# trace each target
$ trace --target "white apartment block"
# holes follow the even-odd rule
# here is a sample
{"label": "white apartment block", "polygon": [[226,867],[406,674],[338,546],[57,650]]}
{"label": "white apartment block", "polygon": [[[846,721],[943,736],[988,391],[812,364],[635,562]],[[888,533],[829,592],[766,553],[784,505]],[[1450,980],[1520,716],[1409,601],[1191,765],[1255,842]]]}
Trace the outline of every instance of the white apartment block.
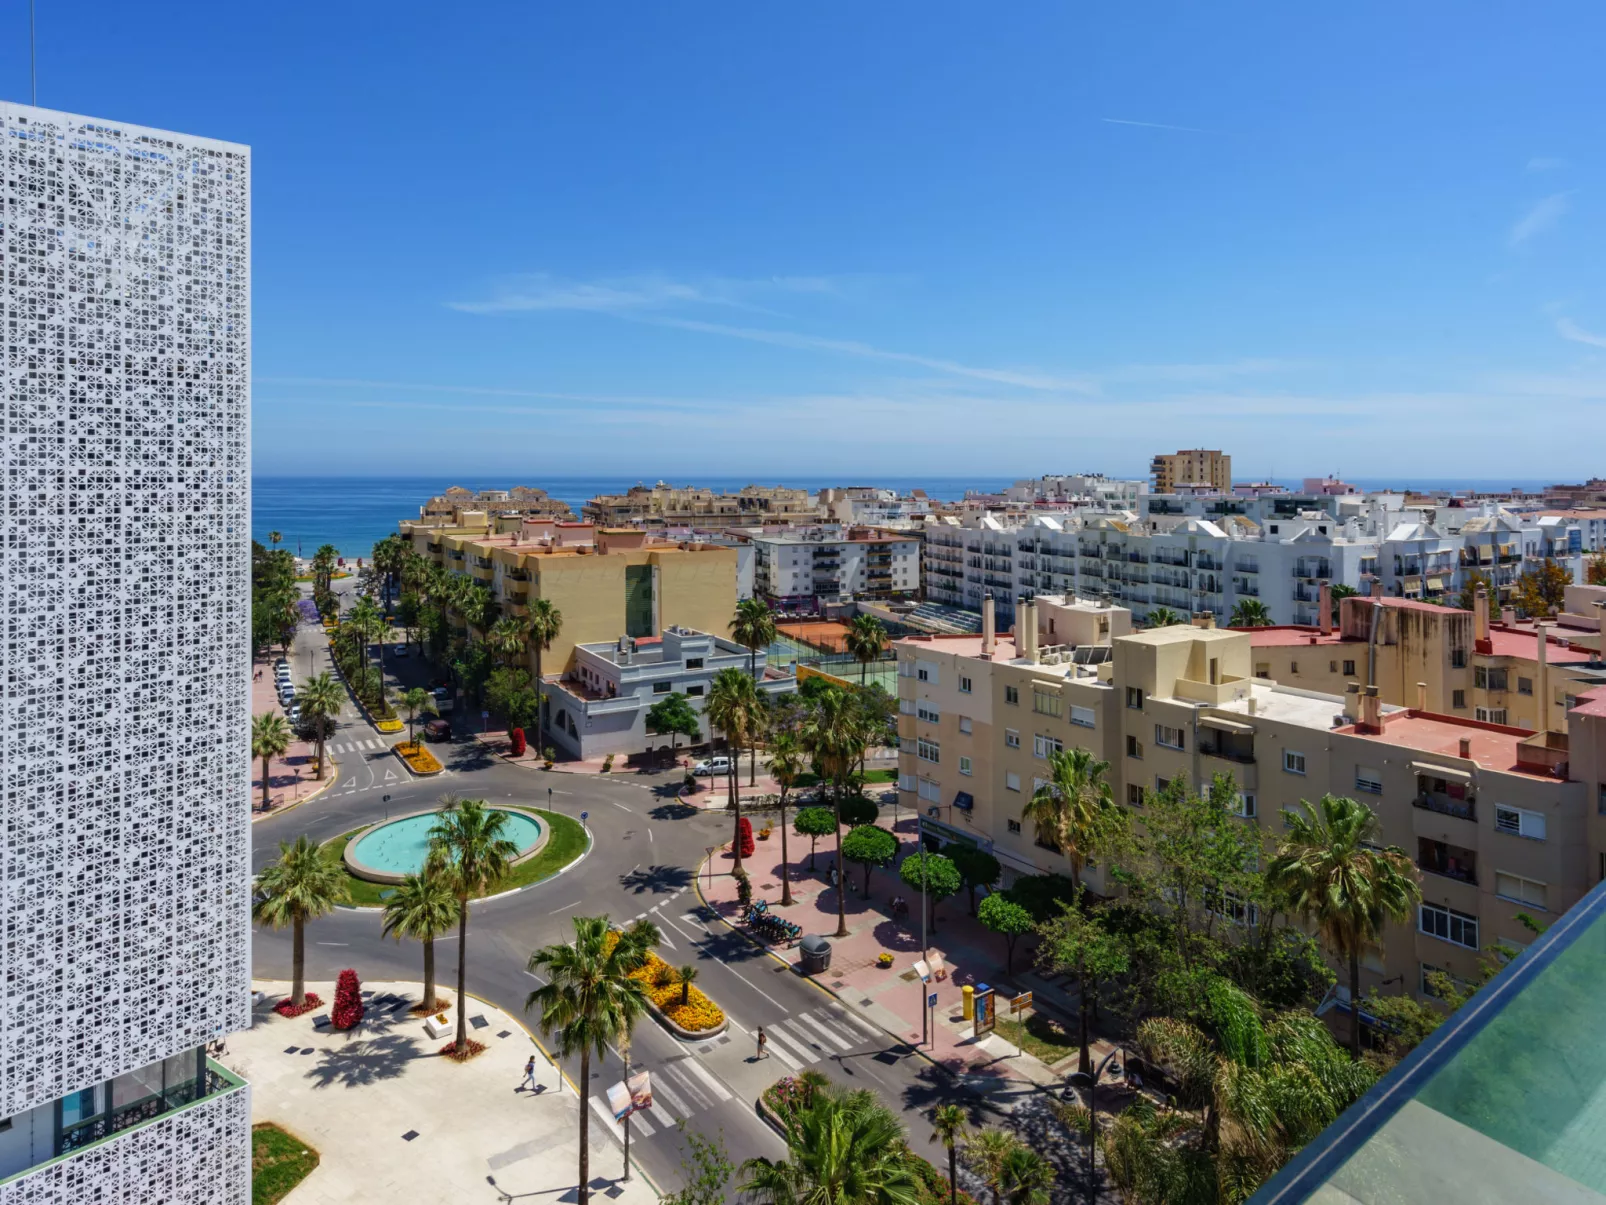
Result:
{"label": "white apartment block", "polygon": [[206,1043],[250,1024],[249,640],[250,150],[242,146],[0,102],[0,345],[5,503],[0,515],[0,579],[6,635],[0,751],[6,777],[0,803],[0,970],[0,1202],[245,1203],[251,1195],[249,1088],[205,1057]]}
{"label": "white apartment block", "polygon": [[1147,481],[1137,479],[1108,478],[1101,474],[1058,474],[1017,481],[1005,493],[1005,499],[1015,503],[1040,503],[1095,506],[1110,509],[1136,509],[1140,496],[1148,491]]}
{"label": "white apartment block", "polygon": [[810,607],[822,601],[845,601],[857,598],[885,598],[914,596],[921,588],[921,540],[915,535],[898,535],[861,528],[819,527],[798,532],[755,535],[750,539],[755,549],[754,593],[784,608]]}

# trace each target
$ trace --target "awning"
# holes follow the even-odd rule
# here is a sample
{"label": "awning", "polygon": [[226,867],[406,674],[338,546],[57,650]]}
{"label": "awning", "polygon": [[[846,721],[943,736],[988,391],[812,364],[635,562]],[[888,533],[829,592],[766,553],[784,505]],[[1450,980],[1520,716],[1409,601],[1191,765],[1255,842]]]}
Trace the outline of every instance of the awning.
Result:
{"label": "awning", "polygon": [[956,794],[954,802],[954,806],[964,810],[972,810],[974,805],[973,796],[967,792],[961,791]]}
{"label": "awning", "polygon": [[1445,583],[1443,577],[1431,577],[1427,579],[1427,588],[1435,590],[1441,590],[1445,589]]}
{"label": "awning", "polygon": [[1409,763],[1413,772],[1419,775],[1425,775],[1439,778],[1460,780],[1470,782],[1472,777],[1470,772],[1434,763],[1414,762]]}
{"label": "awning", "polygon": [[1214,715],[1207,714],[1200,717],[1199,722],[1201,726],[1232,733],[1254,733],[1255,729],[1251,724]]}

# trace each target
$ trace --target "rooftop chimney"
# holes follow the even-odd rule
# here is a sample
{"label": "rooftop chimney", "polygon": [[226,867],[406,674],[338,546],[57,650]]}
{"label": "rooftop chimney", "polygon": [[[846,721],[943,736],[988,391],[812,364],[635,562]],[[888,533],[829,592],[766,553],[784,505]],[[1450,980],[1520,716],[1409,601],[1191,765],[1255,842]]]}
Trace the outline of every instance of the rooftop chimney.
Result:
{"label": "rooftop chimney", "polygon": [[1416,685],[1417,693],[1417,701],[1416,706],[1418,711],[1426,711],[1428,707],[1427,683],[1419,681]]}
{"label": "rooftop chimney", "polygon": [[1458,750],[1460,758],[1470,760],[1471,756],[1471,737],[1460,737]]}
{"label": "rooftop chimney", "polygon": [[987,657],[991,657],[995,651],[996,643],[996,630],[995,603],[992,593],[988,592],[984,597],[982,609],[982,654]]}
{"label": "rooftop chimney", "polygon": [[1025,601],[1020,604],[1017,610],[1016,630],[1017,634],[1017,652],[1019,656],[1033,663],[1039,661],[1037,619],[1035,602]]}
{"label": "rooftop chimney", "polygon": [[1332,633],[1332,604],[1330,584],[1324,581],[1319,588],[1318,595],[1318,602],[1319,614],[1318,623],[1320,634],[1325,637]]}
{"label": "rooftop chimney", "polygon": [[1476,641],[1483,642],[1490,640],[1490,604],[1486,587],[1481,582],[1475,587],[1473,612],[1474,618],[1474,636]]}
{"label": "rooftop chimney", "polygon": [[1361,716],[1360,693],[1361,688],[1358,683],[1351,682],[1346,685],[1344,700],[1343,714],[1350,722],[1358,722]]}
{"label": "rooftop chimney", "polygon": [[1371,582],[1370,587],[1370,597],[1375,598],[1381,598],[1383,595],[1383,585],[1380,578],[1374,577]]}
{"label": "rooftop chimney", "polygon": [[1374,732],[1381,730],[1381,701],[1378,689],[1375,685],[1368,685],[1361,697],[1361,724]]}

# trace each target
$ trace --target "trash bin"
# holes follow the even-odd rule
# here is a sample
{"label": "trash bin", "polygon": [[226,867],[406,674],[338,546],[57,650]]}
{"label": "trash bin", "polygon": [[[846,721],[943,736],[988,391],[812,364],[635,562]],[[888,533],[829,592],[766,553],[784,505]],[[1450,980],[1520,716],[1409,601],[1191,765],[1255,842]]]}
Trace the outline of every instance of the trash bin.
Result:
{"label": "trash bin", "polygon": [[821,973],[829,969],[831,958],[831,943],[821,935],[807,935],[800,942],[800,963],[803,973],[811,975]]}

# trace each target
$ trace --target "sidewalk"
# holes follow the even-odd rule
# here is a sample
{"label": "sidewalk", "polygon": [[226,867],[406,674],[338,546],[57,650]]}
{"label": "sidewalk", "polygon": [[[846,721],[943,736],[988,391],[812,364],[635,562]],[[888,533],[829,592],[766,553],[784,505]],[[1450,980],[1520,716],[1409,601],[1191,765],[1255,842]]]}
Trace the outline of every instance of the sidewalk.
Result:
{"label": "sidewalk", "polygon": [[[262,809],[262,763],[260,758],[252,758],[251,806],[254,818],[282,810],[290,805],[306,801],[335,780],[337,774],[332,757],[325,756],[325,778],[321,783],[315,779],[316,765],[315,746],[295,738],[282,756],[272,760],[269,784],[269,807],[266,813]],[[251,688],[251,709],[253,716],[271,712],[285,716],[277,695],[273,665],[278,659],[277,653],[269,653],[253,661],[253,680]],[[298,688],[303,678],[292,677]]]}
{"label": "sidewalk", "polygon": [[[274,1121],[318,1150],[321,1163],[285,1200],[287,1205],[386,1200],[425,1205],[504,1201],[514,1197],[573,1202],[578,1149],[578,1101],[515,1017],[477,1000],[469,999],[471,1032],[490,1049],[462,1066],[436,1055],[447,1039],[430,1039],[406,1007],[418,993],[418,983],[365,983],[366,1017],[350,1035],[314,1025],[329,1014],[327,1006],[295,1019],[280,1018],[270,1007],[289,990],[284,982],[256,981],[253,988],[267,992],[267,1001],[253,1010],[253,1028],[230,1036],[223,1062],[251,1083],[253,1121]],[[658,1197],[638,1170],[629,1184],[614,1183],[623,1168],[621,1151],[593,1121],[591,1161],[592,1186],[623,1205],[650,1205]],[[538,1092],[520,1089],[525,1061],[536,1055]],[[328,1004],[334,997],[333,983],[308,983]]]}
{"label": "sidewalk", "polygon": [[[928,950],[941,952],[948,969],[945,979],[922,985],[912,965],[921,957],[920,898],[899,881],[894,866],[871,872],[869,901],[863,897],[864,867],[847,863],[849,886],[844,905],[849,937],[836,939],[838,891],[829,884],[829,869],[834,860],[835,838],[820,839],[815,873],[808,872],[809,840],[792,833],[788,836],[794,906],[780,910],[779,832],[757,843],[754,856],[744,860],[756,899],[767,899],[772,910],[802,926],[804,934],[822,934],[832,942],[832,968],[815,980],[883,1029],[917,1047],[977,1091],[993,1096],[1061,1084],[1066,1066],[1054,1070],[996,1033],[974,1038],[972,1023],[962,1017],[962,986],[986,983],[998,989],[999,1020],[1008,1020],[1007,997],[1015,990],[1033,990],[1063,1024],[1075,1022],[1074,997],[1031,970],[1034,944],[1029,934],[1017,942],[1014,975],[1004,975],[1004,940],[968,916],[968,894],[964,891],[937,905],[935,926],[928,934]],[[714,875],[700,874],[696,883],[707,901],[733,926],[739,911],[729,851],[714,853]],[[904,809],[894,830],[889,809],[878,823],[899,837],[899,861],[917,849],[916,819]],[[936,993],[933,1040],[921,1045],[923,996]],[[894,894],[909,898],[911,911],[901,922],[891,919],[889,901]],[[801,953],[796,946],[771,948],[773,954],[795,968]],[[1101,1041],[1093,1043],[1095,1059],[1112,1046]],[[894,956],[891,968],[877,965],[882,952]]]}

